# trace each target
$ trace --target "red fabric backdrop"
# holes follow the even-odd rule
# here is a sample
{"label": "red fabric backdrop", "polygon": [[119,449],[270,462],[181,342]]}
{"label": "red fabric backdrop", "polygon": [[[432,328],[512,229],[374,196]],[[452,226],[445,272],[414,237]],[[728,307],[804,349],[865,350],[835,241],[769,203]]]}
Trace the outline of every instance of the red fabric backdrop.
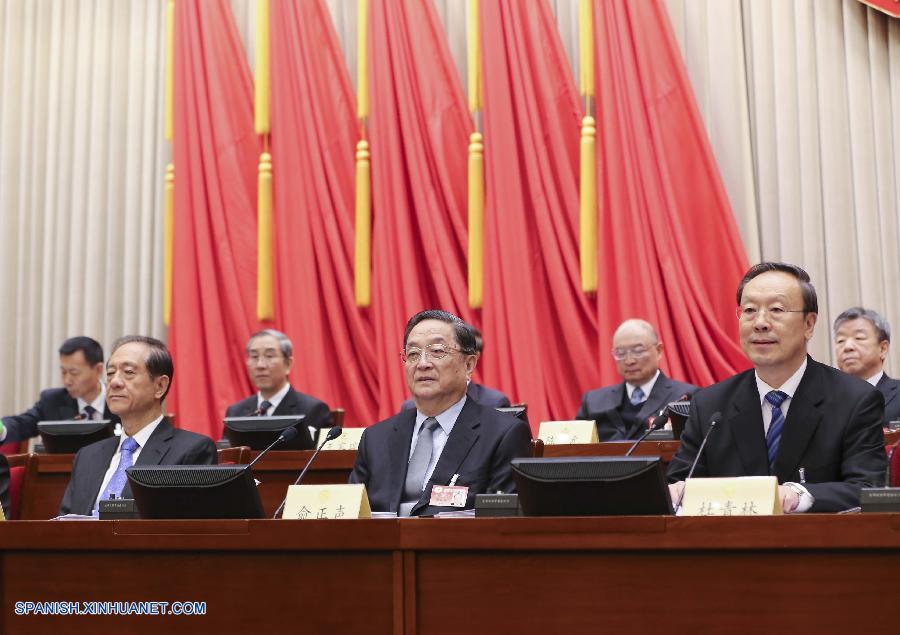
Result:
{"label": "red fabric backdrop", "polygon": [[353,423],[376,421],[377,390],[375,345],[367,311],[356,309],[353,290],[354,208],[354,153],[359,134],[355,112],[355,97],[336,34],[322,0],[297,0],[271,4],[271,114],[274,187],[274,222],[276,229],[276,323],[285,331],[295,344],[295,363],[290,377],[294,386],[346,411],[346,421]]}
{"label": "red fabric backdrop", "polygon": [[176,412],[178,426],[221,438],[222,413],[230,402],[252,391],[245,369],[244,347],[249,334],[258,327],[255,317],[256,261],[256,168],[261,147],[252,125],[252,80],[240,36],[237,32],[227,0],[211,0],[202,2],[176,2],[174,131],[175,199],[173,305],[169,344],[175,363],[174,383],[167,401],[167,410]]}

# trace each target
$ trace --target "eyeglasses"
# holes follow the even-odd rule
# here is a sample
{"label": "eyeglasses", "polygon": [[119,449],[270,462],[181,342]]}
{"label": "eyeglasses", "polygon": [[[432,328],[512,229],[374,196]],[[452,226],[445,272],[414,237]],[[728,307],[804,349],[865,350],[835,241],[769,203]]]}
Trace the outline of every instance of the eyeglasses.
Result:
{"label": "eyeglasses", "polygon": [[623,361],[630,357],[634,359],[641,359],[649,355],[652,349],[642,346],[637,346],[629,349],[621,348],[616,348],[612,349],[611,354],[616,361]]}
{"label": "eyeglasses", "polygon": [[436,361],[443,359],[454,352],[460,352],[460,349],[447,346],[443,344],[433,344],[427,346],[423,349],[415,348],[411,348],[401,352],[401,358],[404,363],[410,365],[415,365],[423,358],[427,360],[429,358]]}
{"label": "eyeglasses", "polygon": [[751,305],[736,307],[736,315],[740,321],[745,322],[755,321],[762,312],[771,320],[776,322],[780,322],[788,318],[788,314],[793,313],[804,313],[804,310],[790,310],[778,305],[774,305],[767,308],[761,308]]}
{"label": "eyeglasses", "polygon": [[281,354],[275,353],[266,353],[262,355],[254,354],[247,355],[247,364],[250,366],[255,366],[261,362],[266,366],[270,366],[283,357]]}

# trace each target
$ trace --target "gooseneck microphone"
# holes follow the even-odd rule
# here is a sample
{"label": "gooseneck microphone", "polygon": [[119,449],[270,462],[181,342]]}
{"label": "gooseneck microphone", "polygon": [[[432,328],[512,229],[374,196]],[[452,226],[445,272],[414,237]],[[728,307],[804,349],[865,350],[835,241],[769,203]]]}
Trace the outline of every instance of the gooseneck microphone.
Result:
{"label": "gooseneck microphone", "polygon": [[299,433],[295,425],[283,430],[277,439],[261,452],[248,464],[247,469],[249,470],[260,458],[266,454],[277,445],[281,443],[290,441],[297,437]]}
{"label": "gooseneck microphone", "polygon": [[693,462],[690,470],[685,480],[691,479],[700,458],[701,457],[708,439],[711,433],[721,419],[722,417],[722,413],[717,411],[711,416],[710,421],[709,428],[702,441],[701,445]]}
{"label": "gooseneck microphone", "polygon": [[630,456],[642,441],[646,439],[652,432],[662,429],[668,421],[669,417],[667,413],[660,413],[652,422],[648,430],[641,435],[623,456]]}
{"label": "gooseneck microphone", "polygon": [[[316,450],[307,462],[300,474],[292,485],[296,485],[300,484],[303,478],[323,447],[329,442],[339,437],[342,433],[342,427],[336,426],[331,428],[327,434],[325,439]],[[273,516],[274,520],[278,518],[282,512],[285,505],[287,496],[285,497],[277,509]]]}

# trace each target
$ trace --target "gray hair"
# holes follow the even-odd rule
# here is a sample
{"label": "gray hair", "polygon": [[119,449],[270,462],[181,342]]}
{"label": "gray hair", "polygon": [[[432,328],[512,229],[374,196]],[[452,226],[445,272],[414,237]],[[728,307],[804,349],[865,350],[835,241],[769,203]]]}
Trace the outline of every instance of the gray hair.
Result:
{"label": "gray hair", "polygon": [[890,342],[891,336],[890,325],[887,320],[874,310],[856,306],[848,309],[843,312],[835,319],[833,327],[833,333],[835,337],[839,328],[844,322],[860,318],[868,320],[873,326],[878,336],[878,342],[885,341]]}
{"label": "gray hair", "polygon": [[293,350],[293,346],[291,340],[283,333],[274,329],[264,329],[253,334],[249,339],[246,347],[249,355],[251,342],[256,338],[264,336],[269,336],[273,337],[278,341],[281,352],[285,358],[292,358]]}

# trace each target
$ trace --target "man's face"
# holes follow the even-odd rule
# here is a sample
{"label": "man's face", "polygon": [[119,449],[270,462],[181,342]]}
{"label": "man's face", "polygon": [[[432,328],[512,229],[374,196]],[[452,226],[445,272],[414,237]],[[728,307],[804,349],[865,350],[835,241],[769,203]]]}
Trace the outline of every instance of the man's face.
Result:
{"label": "man's face", "polygon": [[165,375],[152,379],[146,367],[146,360],[150,350],[149,346],[140,342],[130,342],[121,346],[113,352],[106,366],[107,386],[107,400],[110,411],[122,417],[144,413],[159,405],[171,379]]}
{"label": "man's face", "polygon": [[613,338],[613,354],[615,358],[624,356],[624,359],[615,359],[617,370],[624,380],[633,385],[639,386],[650,380],[657,372],[663,348],[662,343],[658,342],[652,333],[645,328],[637,324],[625,324],[618,329]]}
{"label": "man's face", "polygon": [[99,391],[103,368],[102,361],[91,368],[88,363],[82,350],[78,350],[68,355],[60,355],[60,368],[63,384],[70,396],[76,399],[81,398],[88,401],[94,398]]}
{"label": "man's face", "polygon": [[739,322],[741,345],[745,353],[757,369],[776,371],[794,371],[799,368],[806,355],[808,341],[812,336],[817,316],[813,313],[803,314],[803,298],[799,281],[788,273],[777,271],[768,271],[754,278],[744,287],[741,300],[742,315]]}
{"label": "man's face", "polygon": [[[468,377],[474,369],[476,362],[476,355],[465,355],[461,353],[451,324],[438,320],[423,320],[412,329],[407,339],[405,351],[418,359],[408,358],[405,365],[407,383],[417,407],[426,406],[428,410],[439,413],[460,399],[466,391]],[[436,360],[432,352],[444,356]]]}
{"label": "man's face", "polygon": [[281,389],[287,381],[292,364],[292,358],[285,358],[281,350],[279,342],[273,335],[262,335],[252,339],[248,347],[248,353],[247,362],[249,375],[256,388],[261,391],[274,393]]}
{"label": "man's face", "polygon": [[857,318],[842,323],[835,334],[835,350],[838,366],[842,371],[865,380],[875,375],[882,370],[889,347],[889,341],[879,341],[875,326],[866,318]]}

